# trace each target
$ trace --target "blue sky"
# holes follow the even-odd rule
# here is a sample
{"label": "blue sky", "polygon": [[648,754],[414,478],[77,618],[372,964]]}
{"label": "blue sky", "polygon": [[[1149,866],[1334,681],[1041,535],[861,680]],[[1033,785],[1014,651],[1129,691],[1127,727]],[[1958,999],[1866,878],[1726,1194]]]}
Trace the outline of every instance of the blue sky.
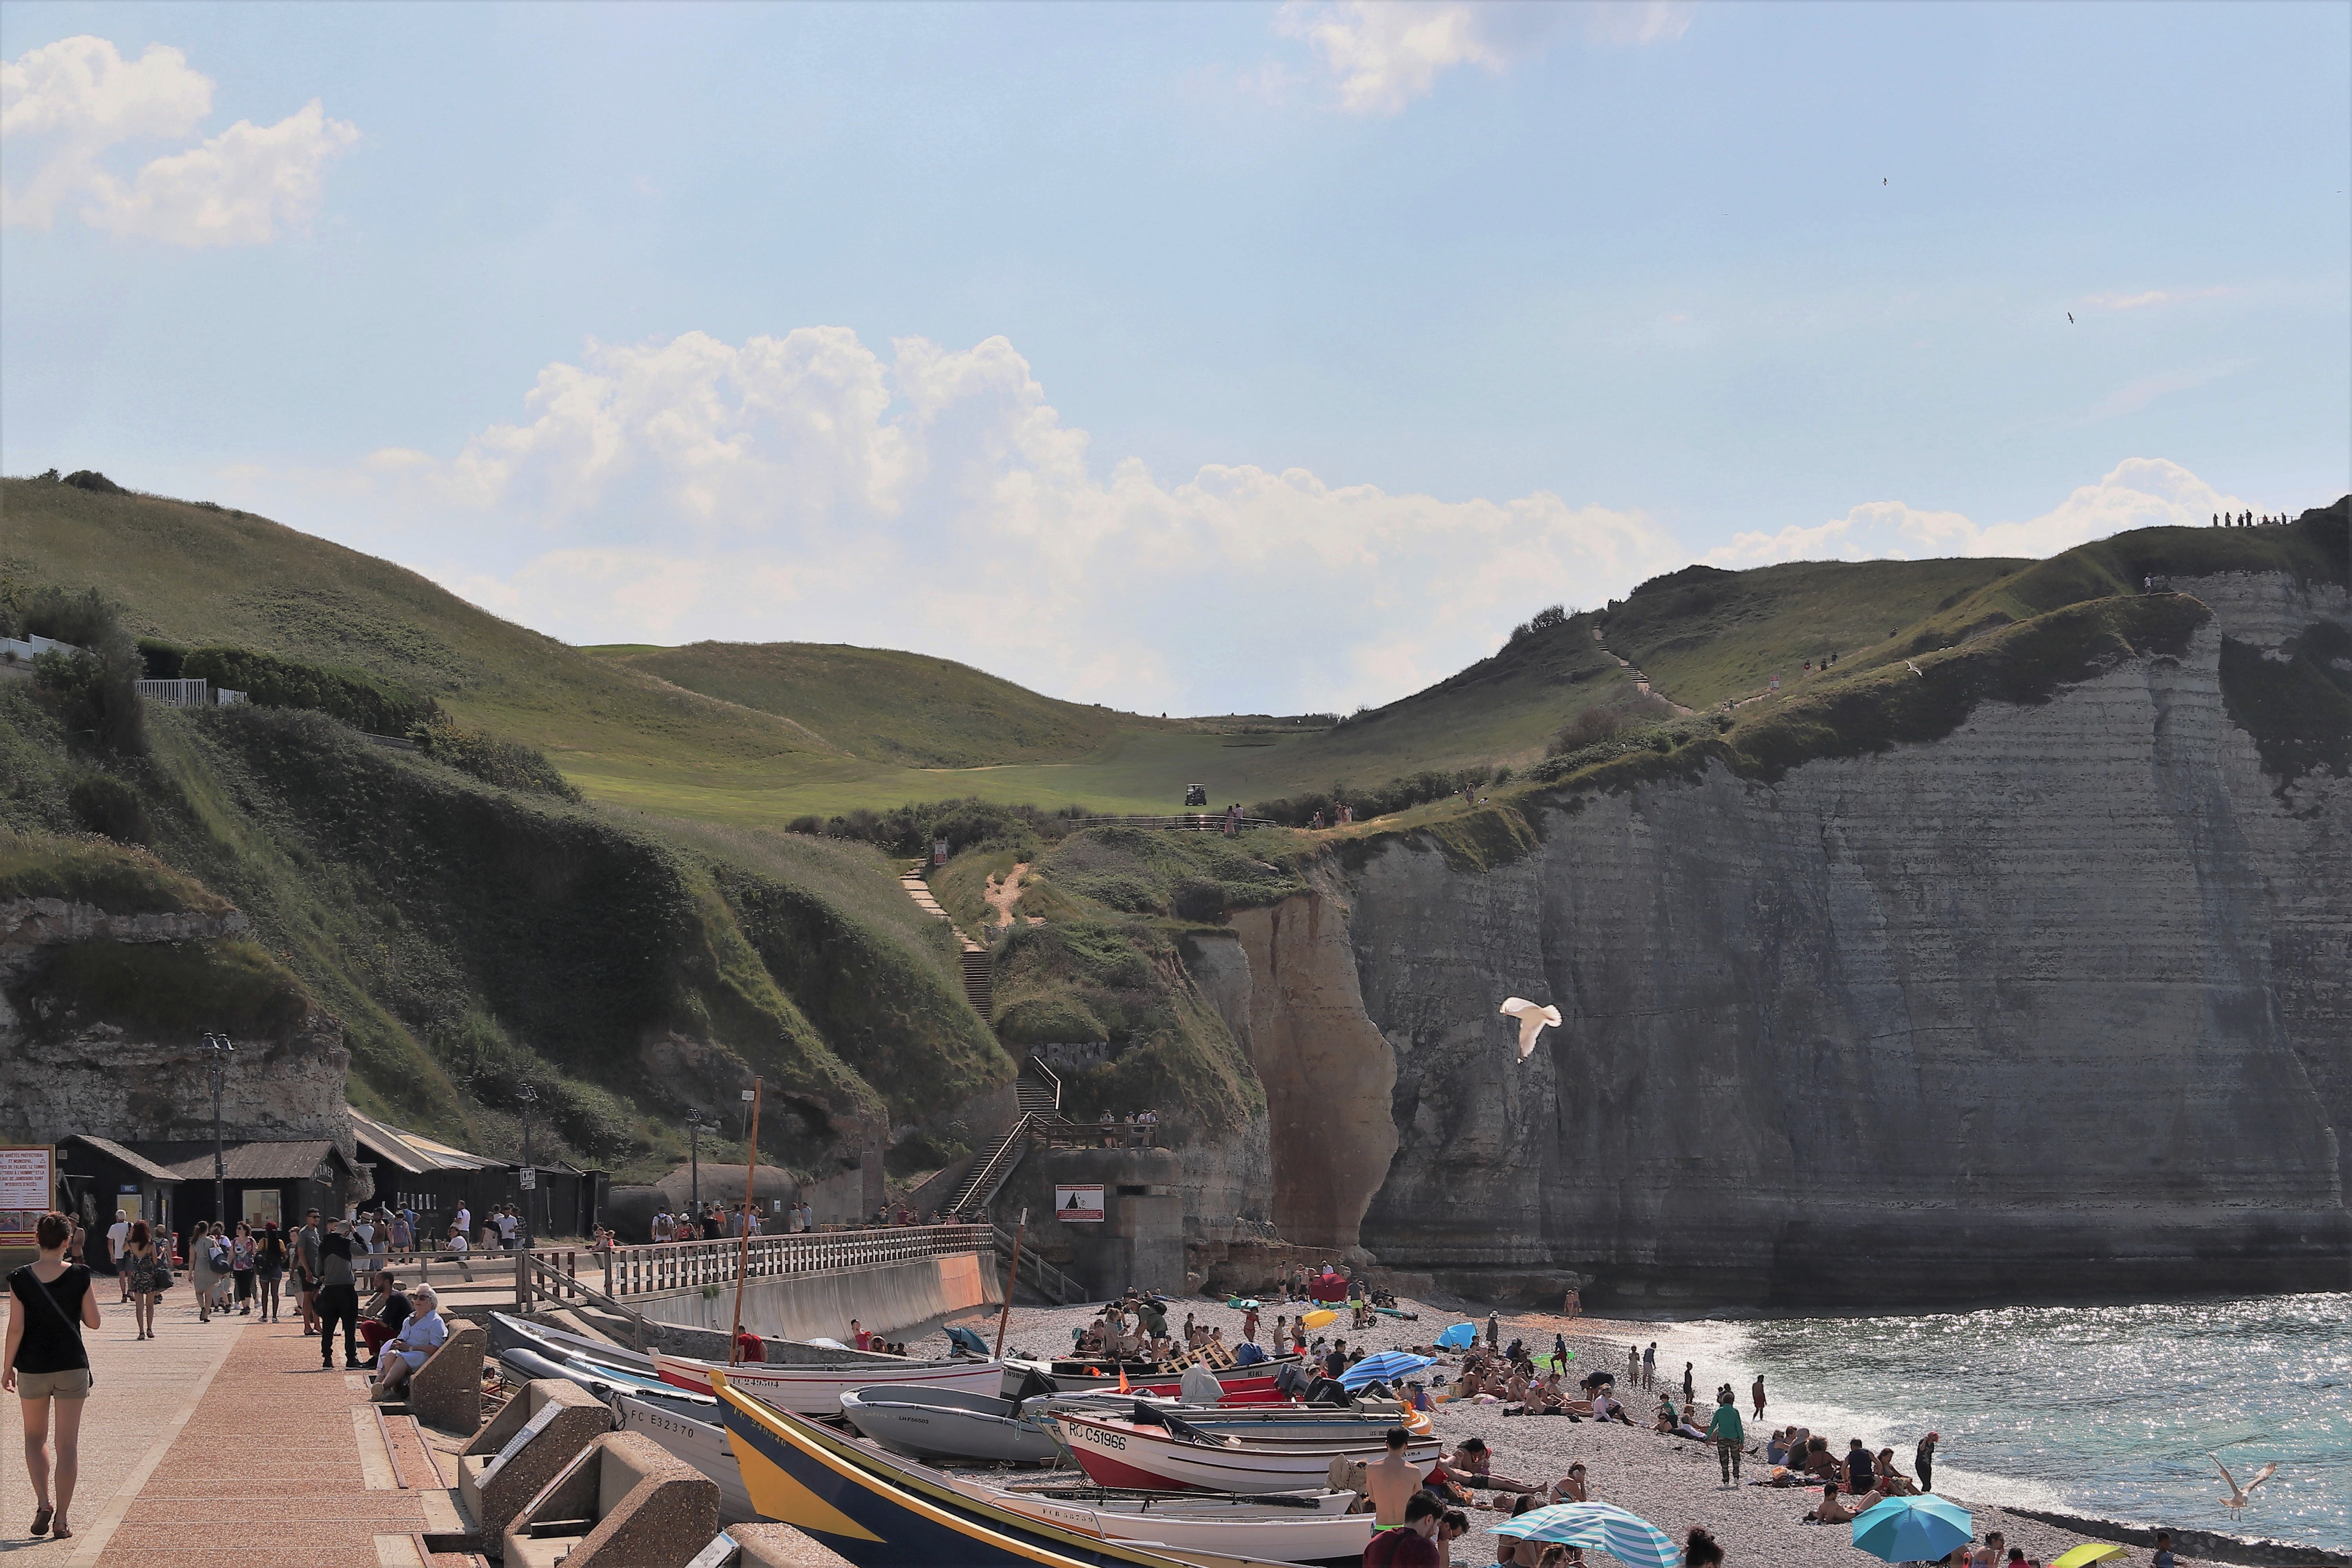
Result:
{"label": "blue sky", "polygon": [[236,504],[409,564],[503,614],[572,641],[792,638],[920,647],[1060,694],[1155,710],[1331,708],[1392,698],[1481,655],[1542,603],[1596,604],[1662,568],[1841,554],[2044,553],[2125,525],[2322,504],[2352,481],[2352,6],[2055,5],[291,6],[18,5],[0,10],[6,226],[0,229],[0,469],[96,467],[137,488]]}

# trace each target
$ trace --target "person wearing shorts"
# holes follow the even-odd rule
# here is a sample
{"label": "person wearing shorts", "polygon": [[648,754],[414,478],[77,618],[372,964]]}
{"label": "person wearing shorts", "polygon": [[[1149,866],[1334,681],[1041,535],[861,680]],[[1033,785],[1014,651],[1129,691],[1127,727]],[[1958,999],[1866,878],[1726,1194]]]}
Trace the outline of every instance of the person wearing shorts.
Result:
{"label": "person wearing shorts", "polygon": [[35,1228],[39,1258],[9,1274],[10,1310],[0,1368],[0,1389],[17,1394],[24,1426],[26,1459],[37,1504],[29,1532],[35,1537],[72,1538],[68,1514],[78,1478],[78,1436],[84,1404],[91,1387],[91,1373],[80,1330],[101,1326],[89,1268],[65,1261],[73,1226],[64,1215],[42,1215]]}

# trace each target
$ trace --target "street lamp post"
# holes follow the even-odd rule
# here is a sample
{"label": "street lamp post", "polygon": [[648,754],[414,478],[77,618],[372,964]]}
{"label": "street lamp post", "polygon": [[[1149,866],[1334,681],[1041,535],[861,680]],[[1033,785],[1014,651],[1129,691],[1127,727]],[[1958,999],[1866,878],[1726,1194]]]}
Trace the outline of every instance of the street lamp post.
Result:
{"label": "street lamp post", "polygon": [[698,1224],[700,1214],[698,1179],[698,1134],[704,1131],[719,1131],[719,1124],[714,1121],[708,1121],[698,1112],[691,1112],[688,1118],[690,1140],[691,1197],[690,1208]]}
{"label": "street lamp post", "polygon": [[523,1192],[522,1247],[527,1254],[533,1245],[537,1187],[535,1168],[532,1160],[530,1134],[531,1110],[538,1097],[534,1089],[526,1083],[516,1092],[522,1108],[523,1148],[523,1164],[530,1184]]}
{"label": "street lamp post", "polygon": [[215,1221],[226,1226],[225,1188],[225,1152],[222,1123],[222,1109],[225,1074],[228,1056],[235,1054],[233,1044],[226,1035],[208,1033],[202,1037],[210,1057],[213,1082],[215,1151]]}

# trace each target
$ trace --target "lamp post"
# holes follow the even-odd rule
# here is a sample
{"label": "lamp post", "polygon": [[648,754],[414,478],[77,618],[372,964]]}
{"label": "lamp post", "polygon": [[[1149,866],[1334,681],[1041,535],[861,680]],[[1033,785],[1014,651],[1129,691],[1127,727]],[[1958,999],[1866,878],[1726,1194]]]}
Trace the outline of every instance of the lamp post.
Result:
{"label": "lamp post", "polygon": [[522,1108],[524,1186],[522,1210],[522,1248],[528,1254],[533,1245],[536,1185],[536,1173],[532,1160],[530,1142],[530,1122],[531,1110],[538,1098],[534,1089],[527,1083],[518,1089],[517,1098]]}
{"label": "lamp post", "polygon": [[707,1121],[699,1111],[690,1113],[688,1119],[690,1139],[691,1198],[690,1208],[698,1225],[700,1215],[700,1207],[698,1180],[698,1135],[703,1131],[719,1131],[719,1124],[714,1120]]}
{"label": "lamp post", "polygon": [[213,1081],[215,1151],[215,1221],[226,1226],[225,1188],[225,1151],[222,1124],[222,1110],[225,1073],[228,1057],[234,1054],[234,1046],[226,1035],[208,1033],[202,1037],[210,1057]]}

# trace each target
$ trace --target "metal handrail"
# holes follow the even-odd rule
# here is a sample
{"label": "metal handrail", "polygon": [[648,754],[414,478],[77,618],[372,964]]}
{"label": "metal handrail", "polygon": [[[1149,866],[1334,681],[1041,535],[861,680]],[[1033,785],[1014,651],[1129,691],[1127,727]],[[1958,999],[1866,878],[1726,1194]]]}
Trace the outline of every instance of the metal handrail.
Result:
{"label": "metal handrail", "polygon": [[1063,1100],[1063,1086],[1057,1074],[1039,1058],[1033,1054],[1026,1058],[1024,1068],[1034,1068],[1035,1073],[1052,1090],[1054,1110],[1058,1112]]}
{"label": "metal handrail", "polygon": [[1025,1152],[1027,1138],[1041,1113],[1032,1112],[1022,1115],[1000,1140],[997,1145],[966,1179],[958,1193],[950,1212],[965,1214],[988,1203]]}
{"label": "metal handrail", "polygon": [[[1083,1289],[1076,1281],[1040,1257],[1033,1250],[1024,1249],[1019,1254],[1023,1270],[1044,1293],[1053,1297],[1057,1305],[1086,1299]],[[994,1227],[992,1236],[999,1253],[1011,1253],[1015,1238],[999,1227]]]}

